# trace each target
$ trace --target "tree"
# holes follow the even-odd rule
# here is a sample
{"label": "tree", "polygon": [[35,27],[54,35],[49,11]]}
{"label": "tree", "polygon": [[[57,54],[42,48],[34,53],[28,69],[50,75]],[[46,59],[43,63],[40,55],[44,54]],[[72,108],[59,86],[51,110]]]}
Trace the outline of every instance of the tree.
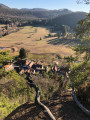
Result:
{"label": "tree", "polygon": [[77,37],[81,39],[82,44],[75,48],[74,50],[78,53],[79,51],[80,54],[85,53],[86,53],[85,58],[87,61],[90,60],[90,12],[86,17],[86,18],[78,22],[78,27],[77,25],[76,33]]}
{"label": "tree", "polygon": [[76,58],[75,58],[72,56],[67,56],[69,57],[64,57],[65,61],[66,59],[68,63],[70,63],[78,59]]}
{"label": "tree", "polygon": [[22,60],[22,58],[26,58],[26,50],[23,48],[21,48],[19,52],[19,56]]}
{"label": "tree", "polygon": [[44,71],[43,70],[42,75],[44,78],[49,78],[49,75]]}
{"label": "tree", "polygon": [[80,85],[84,84],[89,81],[90,81],[89,77],[90,73],[90,12],[86,17],[86,18],[80,21],[79,22],[76,30],[76,34],[79,39],[81,39],[82,44],[79,45],[75,48],[74,49],[76,52],[78,56],[79,57],[83,52],[85,56],[84,57],[83,59],[82,57],[82,62],[78,64],[73,64],[72,68],[71,69],[70,78],[72,83],[76,89],[78,89]]}
{"label": "tree", "polygon": [[90,0],[77,0],[78,5],[79,3],[90,4]]}
{"label": "tree", "polygon": [[7,61],[9,61],[13,59],[13,57],[10,57],[9,53],[10,55],[10,51],[0,51],[0,64],[2,65],[3,63],[3,65],[7,64]]}

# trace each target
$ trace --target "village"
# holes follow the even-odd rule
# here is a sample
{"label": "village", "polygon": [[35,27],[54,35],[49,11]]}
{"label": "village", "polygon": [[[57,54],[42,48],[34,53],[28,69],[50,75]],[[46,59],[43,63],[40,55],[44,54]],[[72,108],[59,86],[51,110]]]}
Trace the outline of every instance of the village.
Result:
{"label": "village", "polygon": [[53,65],[46,64],[42,61],[38,60],[37,61],[33,60],[24,59],[20,59],[16,61],[15,60],[9,61],[7,61],[8,64],[4,66],[4,70],[7,71],[17,70],[16,71],[17,73],[21,75],[25,73],[25,74],[34,75],[38,75],[36,74],[41,75],[42,75],[43,72],[48,73],[50,71],[53,73],[57,73],[59,75],[65,75],[70,71],[68,66],[66,67],[65,67],[58,65],[58,62],[57,61],[53,61]]}

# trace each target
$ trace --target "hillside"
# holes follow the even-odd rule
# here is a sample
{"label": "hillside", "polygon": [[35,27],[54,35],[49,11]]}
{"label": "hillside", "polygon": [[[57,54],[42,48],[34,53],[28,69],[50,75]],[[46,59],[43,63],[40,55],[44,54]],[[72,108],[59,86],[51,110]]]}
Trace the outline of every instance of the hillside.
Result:
{"label": "hillside", "polygon": [[0,4],[0,8],[5,9],[9,9],[9,7],[3,4]]}
{"label": "hillside", "polygon": [[[67,90],[69,91],[63,91],[61,95],[60,96],[59,98],[56,94],[54,97],[54,99],[52,99],[46,102],[42,102],[47,106],[48,106],[56,118],[58,120],[89,120],[90,118],[90,117],[86,116],[77,106],[75,102],[73,100],[71,95],[71,91]],[[4,119],[7,120],[48,120],[41,109],[37,107],[36,107],[34,103],[26,103],[20,106],[15,110],[8,116]]]}
{"label": "hillside", "polygon": [[63,15],[71,13],[71,11],[67,9],[55,10],[48,10],[39,8],[29,9],[23,8],[25,9],[21,8],[23,9],[16,9],[10,8],[2,4],[0,4],[0,18],[2,16],[3,17],[7,17],[5,16],[13,18],[18,18],[16,17],[23,19],[27,19],[42,18],[50,18],[55,17],[59,15]]}
{"label": "hillside", "polygon": [[71,27],[71,28],[75,28],[77,24],[77,22],[81,20],[81,19],[85,19],[86,12],[85,14],[85,12],[75,12],[65,15],[59,16],[53,19],[49,20],[49,24],[54,25],[55,24],[57,26],[63,25],[67,25]]}
{"label": "hillside", "polygon": [[[49,22],[46,24],[56,26],[67,25],[71,27],[71,28],[75,28],[78,21],[85,18],[86,13],[84,12],[73,12],[67,9],[51,10],[49,10],[41,8],[37,8],[29,9],[25,8],[19,9],[9,8],[9,7],[2,4],[0,4],[0,23],[4,23],[2,24],[6,23],[5,24],[10,22],[11,21],[15,22],[16,21],[20,22],[23,21],[34,20],[43,19],[41,20],[45,19],[43,20],[47,19],[45,20]],[[45,21],[44,23],[46,23]]]}
{"label": "hillside", "polygon": [[[0,70],[0,119],[3,120],[49,120],[45,117],[48,115],[44,115],[45,112],[40,105],[36,104],[37,101],[40,101],[40,96],[42,101],[41,103],[45,104],[51,111],[53,115],[54,115],[56,119],[54,120],[89,120],[90,118],[90,117],[86,116],[77,106],[72,97],[71,89],[65,89],[67,79],[64,79],[67,77],[61,77],[57,75],[57,73],[56,72],[58,72],[61,74],[59,69],[55,72],[53,72],[49,69],[49,72],[47,73],[42,70],[42,71],[41,75],[40,72],[37,74],[31,74],[33,75],[27,74],[32,72],[26,70],[28,70],[28,64],[29,66],[31,62],[28,61],[23,59],[21,61],[20,59],[14,62],[10,65],[10,61],[7,60],[12,60],[13,57],[10,57],[8,51],[2,51],[1,50],[0,55],[2,59],[0,59],[0,63],[2,63],[2,65],[4,65],[4,68],[2,67]],[[14,70],[17,66],[18,64],[19,69],[24,68],[24,73],[20,74],[20,72]],[[34,65],[34,66],[38,64],[41,66],[41,62],[39,61],[32,65]],[[5,67],[9,65],[9,66],[13,66],[14,68],[7,69],[7,67]],[[87,66],[89,66],[89,62],[85,65]],[[52,69],[52,65],[49,65],[51,69]],[[24,64],[23,61],[26,61]],[[27,66],[26,68],[23,66]],[[62,73],[64,76],[65,74],[64,72],[64,74]],[[89,67],[88,67],[88,71],[89,69]],[[88,104],[87,104],[88,106],[90,105]],[[8,64],[6,65],[3,64]],[[45,67],[47,66],[46,64]],[[36,94],[35,92],[36,90]],[[39,96],[39,100],[38,98]],[[34,102],[35,100],[35,104]]]}

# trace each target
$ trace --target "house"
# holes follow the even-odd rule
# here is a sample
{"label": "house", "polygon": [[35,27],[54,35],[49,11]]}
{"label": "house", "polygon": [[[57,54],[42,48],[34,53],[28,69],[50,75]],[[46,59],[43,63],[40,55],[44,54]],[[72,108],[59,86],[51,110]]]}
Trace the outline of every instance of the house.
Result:
{"label": "house", "polygon": [[37,72],[41,73],[41,72],[43,69],[43,64],[42,66],[39,62],[35,64],[33,64],[31,68],[35,70],[35,72]]}
{"label": "house", "polygon": [[31,68],[29,69],[25,72],[31,74],[29,73],[34,74],[35,74],[35,70]]}
{"label": "house", "polygon": [[59,71],[58,70],[57,66],[55,65],[56,66],[52,67],[52,71],[55,72]]}
{"label": "house", "polygon": [[33,69],[38,70],[43,69],[43,66],[39,64],[33,64],[32,67]]}
{"label": "house", "polygon": [[34,62],[32,60],[29,64],[30,69],[34,64]]}
{"label": "house", "polygon": [[26,64],[28,66],[30,62],[26,60],[25,62],[25,66]]}
{"label": "house", "polygon": [[24,73],[25,72],[24,69],[21,69],[19,73],[20,75]]}
{"label": "house", "polygon": [[9,65],[5,65],[4,68],[7,72],[8,71],[15,69],[14,68],[13,64],[7,64]]}
{"label": "house", "polygon": [[25,60],[19,60],[14,63],[17,65],[19,65],[24,66],[24,65],[28,66],[29,65],[29,61]]}
{"label": "house", "polygon": [[35,74],[35,70],[34,69],[30,69],[30,72],[31,74]]}

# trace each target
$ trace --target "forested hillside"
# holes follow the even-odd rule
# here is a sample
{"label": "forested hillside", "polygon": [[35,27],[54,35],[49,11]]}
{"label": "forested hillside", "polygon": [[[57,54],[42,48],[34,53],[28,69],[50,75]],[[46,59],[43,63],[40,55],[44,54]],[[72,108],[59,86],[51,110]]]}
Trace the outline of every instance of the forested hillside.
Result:
{"label": "forested hillside", "polygon": [[74,12],[66,15],[60,16],[59,16],[53,19],[49,20],[49,23],[52,25],[56,24],[54,25],[58,26],[63,25],[67,25],[71,27],[71,28],[75,28],[79,20],[84,19],[85,19],[86,13],[84,12]]}
{"label": "forested hillside", "polygon": [[39,18],[50,18],[55,17],[59,15],[61,16],[62,15],[68,14],[72,12],[73,11],[68,10],[68,9],[54,10],[40,9],[39,8],[33,9],[13,9],[6,6],[2,4],[0,4],[0,16],[4,17],[5,16],[15,18],[19,17],[17,18],[27,19],[25,20],[29,19],[30,21],[30,19]]}
{"label": "forested hillside", "polygon": [[[29,20],[42,19],[51,19],[50,21],[50,24],[56,23],[56,25],[59,25],[66,24],[70,26],[75,27],[75,26],[78,21],[79,20],[85,18],[85,13],[83,12],[75,12],[75,13],[67,9],[54,10],[40,9],[39,8],[33,9],[16,9],[10,8],[2,4],[0,4],[0,20],[1,24],[3,20],[3,22],[6,21],[8,22],[13,19],[13,21]],[[54,19],[51,18],[56,18]]]}

